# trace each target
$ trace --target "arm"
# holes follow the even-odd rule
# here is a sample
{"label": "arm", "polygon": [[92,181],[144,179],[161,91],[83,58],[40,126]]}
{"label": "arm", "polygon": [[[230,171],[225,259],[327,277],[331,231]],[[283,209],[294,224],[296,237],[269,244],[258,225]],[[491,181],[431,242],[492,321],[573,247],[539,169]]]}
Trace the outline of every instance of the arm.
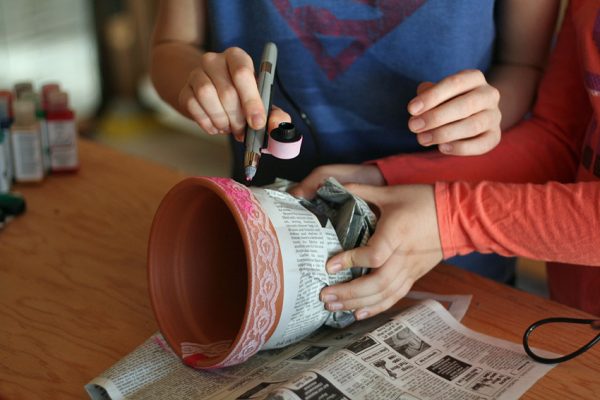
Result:
{"label": "arm", "polygon": [[539,88],[538,97],[531,119],[523,122],[504,134],[502,141],[497,148],[484,156],[468,157],[454,157],[432,152],[415,155],[400,155],[374,161],[388,184],[409,183],[427,183],[458,180],[473,181],[489,180],[507,182],[524,182],[541,183],[551,180],[572,181],[576,170],[581,141],[591,115],[591,109],[582,78],[572,18],[567,14],[556,46]]}
{"label": "arm", "polygon": [[442,258],[478,251],[485,253],[496,252],[504,255],[521,256],[550,261],[600,266],[600,249],[598,235],[600,224],[600,181],[571,184],[550,183],[542,185],[485,182],[474,184],[461,182],[436,184],[435,189],[430,185],[402,185],[387,187],[378,187],[362,185],[348,185],[350,190],[376,207],[381,215],[375,232],[366,245],[337,254],[327,262],[327,272],[333,273],[355,266],[373,268],[369,274],[348,282],[324,288],[320,297],[329,311],[354,310],[358,319],[370,317],[387,309],[406,294],[415,281],[432,269]]}
{"label": "arm", "polygon": [[572,181],[577,167],[582,138],[591,114],[591,109],[580,71],[573,22],[567,14],[556,46],[539,88],[538,97],[531,119],[522,122],[504,134],[501,143],[492,151],[482,156],[457,157],[432,151],[426,153],[399,155],[373,161],[365,165],[330,165],[317,168],[292,192],[303,197],[312,197],[323,180],[330,176],[336,177],[343,183],[383,184],[430,183],[438,181],[480,181],[484,180],[520,183],[542,183],[552,180],[567,182]]}
{"label": "arm", "polygon": [[465,70],[449,76],[437,83],[424,82],[419,85],[416,97],[408,104],[408,111],[412,116],[409,121],[409,129],[416,134],[420,144],[424,146],[439,145],[438,149],[444,154],[463,155],[476,155],[485,153],[495,147],[500,140],[501,131],[519,122],[531,107],[538,82],[547,57],[551,37],[554,29],[558,7],[560,0],[498,0],[498,30],[495,59],[487,78],[478,70]]}
{"label": "arm", "polygon": [[[203,48],[206,38],[206,26],[207,12],[205,0],[185,0],[173,1],[163,0],[160,4],[153,40],[151,63],[151,78],[160,96],[183,115],[196,121],[203,130],[211,135],[233,133],[238,140],[242,140],[246,123],[256,129],[262,128],[266,121],[266,114],[257,87],[252,59],[243,49],[231,47],[222,53],[206,52]],[[290,116],[275,107],[270,114],[269,128],[275,127],[279,122],[290,121]]]}
{"label": "arm", "polygon": [[188,77],[193,70],[202,66],[201,57],[205,52],[204,48],[206,36],[206,5],[204,0],[182,0],[178,1],[161,1],[152,40],[151,65],[150,73],[154,86],[162,98],[174,108],[185,116],[192,118],[186,107],[179,104],[178,100],[180,91],[187,83]]}
{"label": "arm", "polygon": [[477,183],[436,183],[435,192],[439,231],[444,258],[465,254],[475,251],[486,253],[492,252],[507,256],[521,256],[540,260],[600,266],[599,230],[600,226],[600,209],[595,205],[600,204],[600,182],[584,182],[573,184],[563,184],[552,182],[544,185],[485,182]]}
{"label": "arm", "polygon": [[498,5],[498,28],[497,51],[494,64],[488,74],[490,84],[498,89],[500,93],[500,109],[502,113],[502,120],[501,127],[503,131],[513,126],[522,119],[532,106],[538,84],[542,76],[549,52],[551,40],[556,25],[556,21],[560,0],[499,0]]}

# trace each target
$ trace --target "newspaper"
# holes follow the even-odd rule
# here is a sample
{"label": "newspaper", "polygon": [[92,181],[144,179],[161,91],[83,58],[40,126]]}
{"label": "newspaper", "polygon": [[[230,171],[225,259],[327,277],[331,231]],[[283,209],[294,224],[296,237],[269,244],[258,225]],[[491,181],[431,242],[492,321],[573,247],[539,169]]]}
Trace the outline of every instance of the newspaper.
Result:
{"label": "newspaper", "polygon": [[519,345],[474,332],[458,322],[468,307],[470,296],[441,296],[411,291],[409,298],[418,299],[430,297],[439,299],[449,310],[433,299],[404,301],[392,314],[386,313],[339,330],[325,326],[300,342],[284,348],[260,352],[243,364],[219,370],[195,370],[185,366],[171,350],[158,332],[129,355],[86,385],[85,389],[93,400],[144,399],[207,399],[211,400],[234,399],[410,399],[517,399],[554,366],[535,363],[526,356]]}
{"label": "newspaper", "polygon": [[297,342],[313,332],[324,324],[332,327],[343,328],[355,322],[353,311],[342,311],[332,312],[325,309],[319,298],[319,293],[324,287],[350,280],[367,272],[367,268],[355,268],[328,275],[324,267],[327,259],[341,251],[365,245],[374,231],[376,223],[375,215],[363,200],[353,195],[334,179],[330,177],[318,190],[314,199],[309,200],[296,198],[285,191],[294,183],[279,179],[272,185],[260,188],[251,188],[253,194],[269,217],[277,235],[281,250],[284,274],[284,291],[282,314],[272,335],[262,347],[264,349],[275,349]]}

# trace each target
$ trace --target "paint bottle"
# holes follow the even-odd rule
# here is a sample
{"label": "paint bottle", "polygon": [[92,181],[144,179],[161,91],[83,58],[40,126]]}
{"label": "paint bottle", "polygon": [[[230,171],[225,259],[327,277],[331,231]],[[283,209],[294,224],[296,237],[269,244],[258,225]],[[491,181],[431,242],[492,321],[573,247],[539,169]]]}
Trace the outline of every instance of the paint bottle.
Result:
{"label": "paint bottle", "polygon": [[43,125],[41,126],[42,142],[42,148],[44,156],[44,163],[47,173],[51,171],[50,148],[49,138],[47,125],[46,114],[48,109],[49,95],[50,93],[61,90],[58,83],[47,83],[42,86],[40,94],[41,105],[41,109],[38,113],[37,109],[35,114],[44,119]]}
{"label": "paint bottle", "polygon": [[9,105],[9,108],[8,113],[11,120],[12,122],[13,114],[12,106],[13,98],[13,92],[9,90],[0,90],[0,98],[6,98]]}
{"label": "paint bottle", "polygon": [[50,163],[52,172],[63,172],[76,171],[79,167],[77,141],[77,132],[74,113],[69,107],[68,93],[61,91],[51,91],[48,95],[48,99],[46,115],[50,148]]}
{"label": "paint bottle", "polygon": [[11,140],[15,181],[20,182],[39,182],[43,180],[44,174],[42,161],[41,140],[38,122],[35,113],[35,104],[29,100],[16,100],[13,105],[14,117],[14,121],[11,130]]}
{"label": "paint bottle", "polygon": [[42,161],[44,169],[44,174],[47,175],[50,171],[51,167],[50,156],[50,150],[46,117],[46,113],[43,106],[41,97],[36,93],[30,91],[28,92],[22,92],[19,99],[29,100],[35,103],[35,114],[39,125],[42,151]]}
{"label": "paint bottle", "polygon": [[11,123],[10,112],[10,98],[7,96],[0,96],[0,193],[6,193],[10,191],[12,183],[12,163],[10,147],[10,131],[9,131]]}

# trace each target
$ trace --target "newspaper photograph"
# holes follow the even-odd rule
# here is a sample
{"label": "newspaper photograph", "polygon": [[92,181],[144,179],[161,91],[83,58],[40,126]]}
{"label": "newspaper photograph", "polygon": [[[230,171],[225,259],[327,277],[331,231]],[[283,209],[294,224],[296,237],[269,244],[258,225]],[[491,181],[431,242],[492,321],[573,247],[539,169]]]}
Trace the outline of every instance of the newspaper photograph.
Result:
{"label": "newspaper photograph", "polygon": [[[460,317],[465,313],[464,305],[470,301],[470,296],[439,296],[441,301],[429,300],[409,300],[392,314],[386,313],[341,329],[325,326],[300,342],[284,348],[260,352],[243,364],[218,370],[199,371],[186,367],[170,349],[160,334],[154,335],[129,355],[86,385],[86,390],[92,400],[144,399],[341,399],[517,399],[554,366],[536,363],[527,357],[519,345],[475,332],[461,325],[450,310]],[[412,298],[422,299],[432,294],[413,292]]]}

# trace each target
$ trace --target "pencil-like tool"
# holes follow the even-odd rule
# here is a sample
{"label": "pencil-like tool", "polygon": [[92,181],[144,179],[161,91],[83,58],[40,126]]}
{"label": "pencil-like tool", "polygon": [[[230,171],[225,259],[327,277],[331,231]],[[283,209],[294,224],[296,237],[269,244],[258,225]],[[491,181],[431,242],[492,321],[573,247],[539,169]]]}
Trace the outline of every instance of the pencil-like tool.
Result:
{"label": "pencil-like tool", "polygon": [[258,88],[267,116],[265,127],[257,130],[247,127],[244,141],[245,145],[244,164],[245,176],[247,181],[252,181],[256,173],[261,155],[261,151],[264,146],[268,122],[271,106],[271,98],[277,60],[277,48],[274,43],[270,42],[265,45],[263,52],[259,68],[258,81]]}

